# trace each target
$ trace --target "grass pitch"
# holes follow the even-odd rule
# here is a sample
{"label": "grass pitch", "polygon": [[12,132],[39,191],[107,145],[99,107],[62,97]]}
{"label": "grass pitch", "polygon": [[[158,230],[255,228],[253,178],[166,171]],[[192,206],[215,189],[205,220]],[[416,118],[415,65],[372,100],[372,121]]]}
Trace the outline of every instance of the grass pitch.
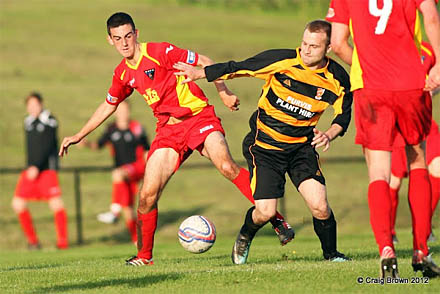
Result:
{"label": "grass pitch", "polygon": [[[199,255],[194,255],[183,250],[177,241],[161,237],[157,238],[155,253],[156,265],[148,267],[128,267],[123,264],[123,260],[135,251],[132,245],[93,246],[74,248],[64,252],[47,251],[16,254],[16,252],[0,252],[2,262],[0,268],[0,292],[5,293],[224,293],[332,293],[336,292],[363,293],[403,293],[437,292],[440,288],[440,281],[416,279],[410,269],[410,249],[398,249],[400,270],[401,277],[409,279],[402,284],[376,284],[358,283],[359,277],[365,280],[378,278],[378,262],[376,258],[376,249],[369,236],[360,234],[352,235],[343,235],[340,239],[344,251],[353,257],[354,261],[343,263],[333,263],[321,260],[321,254],[316,236],[301,235],[291,243],[284,247],[280,246],[270,230],[265,230],[257,236],[252,245],[248,264],[241,266],[233,265],[230,260],[230,253],[233,242],[232,238],[219,235],[216,243],[210,251]],[[403,242],[409,242],[410,235],[409,231],[401,232],[400,237]]]}

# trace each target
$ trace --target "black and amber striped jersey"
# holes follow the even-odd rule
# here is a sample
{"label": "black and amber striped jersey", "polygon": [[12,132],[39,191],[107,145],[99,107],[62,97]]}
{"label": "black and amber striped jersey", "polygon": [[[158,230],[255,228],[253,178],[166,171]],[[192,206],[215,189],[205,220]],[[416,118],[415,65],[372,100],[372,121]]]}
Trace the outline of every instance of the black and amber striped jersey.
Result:
{"label": "black and amber striped jersey", "polygon": [[329,105],[333,105],[335,117],[332,123],[340,125],[343,129],[340,135],[344,134],[350,122],[352,98],[349,77],[344,68],[328,57],[327,64],[322,68],[315,70],[309,69],[301,60],[298,47],[297,49],[276,49],[263,52],[255,56],[240,62],[233,61],[211,65],[205,68],[206,77],[209,82],[219,79],[229,79],[246,76],[255,77],[266,80],[258,103],[258,108],[250,120],[251,128],[255,134],[255,144],[266,149],[285,150],[297,143],[311,142],[314,135],[313,130],[322,114]]}

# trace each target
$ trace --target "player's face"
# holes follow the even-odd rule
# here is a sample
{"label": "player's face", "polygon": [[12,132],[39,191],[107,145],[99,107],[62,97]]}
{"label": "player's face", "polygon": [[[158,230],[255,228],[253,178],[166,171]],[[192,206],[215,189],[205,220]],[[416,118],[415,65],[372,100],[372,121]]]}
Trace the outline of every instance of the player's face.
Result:
{"label": "player's face", "polygon": [[36,118],[39,116],[42,111],[42,105],[38,99],[34,97],[30,97],[27,101],[26,106],[28,114],[33,117]]}
{"label": "player's face", "polygon": [[303,39],[301,45],[301,49],[300,54],[301,58],[305,65],[312,69],[317,69],[323,67],[325,64],[325,56],[330,50],[328,43],[327,36],[325,32],[310,32],[307,28],[304,32]]}
{"label": "player's face", "polygon": [[110,35],[108,36],[108,40],[110,44],[115,46],[116,50],[125,58],[129,59],[133,58],[135,53],[137,41],[138,31],[133,29],[130,24],[125,24],[118,27],[110,28]]}

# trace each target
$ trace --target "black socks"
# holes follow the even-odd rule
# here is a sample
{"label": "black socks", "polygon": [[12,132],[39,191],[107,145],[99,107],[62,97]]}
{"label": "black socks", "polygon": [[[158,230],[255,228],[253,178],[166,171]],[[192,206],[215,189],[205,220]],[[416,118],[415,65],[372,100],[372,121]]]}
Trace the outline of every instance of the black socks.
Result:
{"label": "black socks", "polygon": [[332,211],[329,218],[325,220],[320,220],[313,217],[313,222],[314,230],[321,242],[321,245],[323,252],[325,258],[330,256],[336,253],[337,249],[337,225]]}
{"label": "black socks", "polygon": [[255,208],[255,205],[248,210],[246,214],[245,221],[240,231],[240,235],[241,234],[248,237],[252,240],[259,229],[263,227],[266,224],[261,225],[255,224],[252,218],[252,214]]}

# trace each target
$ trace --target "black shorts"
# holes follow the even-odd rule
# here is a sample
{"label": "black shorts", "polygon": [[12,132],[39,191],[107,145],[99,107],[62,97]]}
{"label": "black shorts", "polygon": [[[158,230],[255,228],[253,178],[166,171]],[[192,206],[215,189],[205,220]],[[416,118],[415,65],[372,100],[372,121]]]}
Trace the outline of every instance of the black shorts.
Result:
{"label": "black shorts", "polygon": [[250,132],[245,138],[243,142],[243,154],[247,161],[250,174],[251,189],[255,200],[262,199],[267,199],[280,198],[284,196],[285,188],[285,173],[287,172],[291,180],[297,189],[302,182],[312,178],[325,185],[325,179],[320,169],[319,156],[314,147],[307,143],[294,144],[290,150],[286,151],[270,150],[262,148],[254,144],[254,137]]}

